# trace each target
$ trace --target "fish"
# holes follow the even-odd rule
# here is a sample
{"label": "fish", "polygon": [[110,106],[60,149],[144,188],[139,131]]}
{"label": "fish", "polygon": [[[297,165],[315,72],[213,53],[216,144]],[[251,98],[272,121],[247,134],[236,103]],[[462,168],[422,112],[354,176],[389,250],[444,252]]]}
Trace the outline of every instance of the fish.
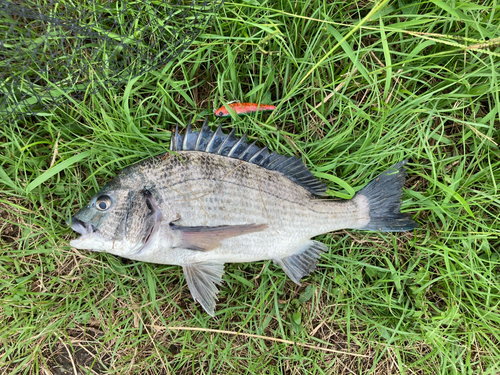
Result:
{"label": "fish", "polygon": [[191,295],[209,315],[214,316],[218,291],[224,272],[224,264],[270,260],[280,267],[293,282],[300,285],[301,279],[313,272],[321,255],[328,250],[328,246],[312,238],[319,235],[343,229],[393,232],[410,231],[418,226],[409,214],[400,212],[400,201],[406,176],[405,160],[398,162],[361,189],[350,200],[338,200],[325,198],[327,185],[316,178],[299,157],[281,155],[246,139],[246,134],[239,138],[235,137],[235,129],[226,135],[220,126],[214,131],[209,128],[207,117],[200,131],[193,131],[191,121],[182,136],[177,125],[171,139],[170,150],[126,167],[93,196],[87,205],[79,210],[71,219],[71,228],[81,235],[69,244],[76,249],[104,252],[138,261],[181,266]]}
{"label": "fish", "polygon": [[229,102],[226,106],[222,106],[214,111],[215,116],[220,117],[229,117],[230,115],[229,111],[228,111],[227,107],[230,107],[236,114],[241,115],[245,115],[257,112],[263,112],[274,111],[276,107],[274,105],[270,105],[253,103]]}

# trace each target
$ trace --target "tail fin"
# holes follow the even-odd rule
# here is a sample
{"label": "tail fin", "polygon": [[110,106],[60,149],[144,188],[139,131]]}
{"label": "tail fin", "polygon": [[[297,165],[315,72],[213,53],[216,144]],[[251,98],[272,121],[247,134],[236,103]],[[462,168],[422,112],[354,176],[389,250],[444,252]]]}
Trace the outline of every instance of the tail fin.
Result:
{"label": "tail fin", "polygon": [[368,200],[370,221],[363,227],[358,229],[367,230],[391,232],[408,231],[418,227],[418,225],[412,220],[410,215],[401,213],[400,210],[400,201],[402,194],[402,188],[404,184],[406,176],[406,170],[404,167],[408,160],[403,160],[393,166],[371,182],[364,188],[357,193],[354,199],[360,199],[362,195],[364,201]]}

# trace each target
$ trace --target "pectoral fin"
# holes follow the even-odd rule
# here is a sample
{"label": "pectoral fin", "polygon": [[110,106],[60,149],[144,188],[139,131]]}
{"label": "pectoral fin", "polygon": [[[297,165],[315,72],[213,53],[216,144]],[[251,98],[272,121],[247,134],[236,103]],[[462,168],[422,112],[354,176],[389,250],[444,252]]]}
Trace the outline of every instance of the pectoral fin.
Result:
{"label": "pectoral fin", "polygon": [[210,251],[220,246],[220,242],[225,239],[251,233],[262,231],[267,228],[267,224],[263,224],[233,225],[234,226],[227,225],[211,227],[206,226],[188,227],[178,226],[171,224],[171,229],[177,232],[181,242],[178,246],[182,248],[199,251]]}
{"label": "pectoral fin", "polygon": [[186,280],[192,296],[194,300],[199,302],[203,308],[209,315],[214,316],[215,302],[217,299],[218,290],[215,284],[221,285],[222,280],[222,276],[224,272],[224,264],[202,263],[197,263],[183,266],[183,269]]}

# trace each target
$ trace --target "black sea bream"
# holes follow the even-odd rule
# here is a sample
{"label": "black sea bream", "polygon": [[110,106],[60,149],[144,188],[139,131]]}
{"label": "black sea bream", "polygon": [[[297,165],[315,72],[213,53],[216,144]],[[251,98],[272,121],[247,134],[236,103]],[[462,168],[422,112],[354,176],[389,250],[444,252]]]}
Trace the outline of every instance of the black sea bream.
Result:
{"label": "black sea bream", "polygon": [[200,132],[193,132],[189,124],[183,137],[177,130],[171,141],[171,151],[127,167],[105,186],[73,217],[71,227],[82,236],[70,242],[74,248],[106,252],[127,258],[141,261],[182,266],[192,296],[210,315],[214,315],[216,297],[226,263],[272,260],[296,283],[314,270],[321,253],[328,250],[325,245],[311,239],[318,235],[346,228],[376,231],[407,231],[418,227],[409,215],[400,213],[400,200],[406,173],[404,167],[405,161],[399,162],[362,189],[350,200],[330,200],[319,197],[325,194],[327,186],[315,178],[299,158],[283,156],[246,142],[245,137],[237,140],[233,131],[226,136],[219,127],[214,133],[205,122]]}

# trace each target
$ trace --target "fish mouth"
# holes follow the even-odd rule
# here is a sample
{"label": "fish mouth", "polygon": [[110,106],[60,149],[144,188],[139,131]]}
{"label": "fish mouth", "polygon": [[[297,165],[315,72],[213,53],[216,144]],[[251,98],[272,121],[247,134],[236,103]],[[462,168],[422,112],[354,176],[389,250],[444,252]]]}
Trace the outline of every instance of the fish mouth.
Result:
{"label": "fish mouth", "polygon": [[98,231],[91,223],[86,223],[75,217],[74,216],[71,220],[71,229],[80,234],[82,236],[78,239],[82,239],[89,236],[94,233]]}

